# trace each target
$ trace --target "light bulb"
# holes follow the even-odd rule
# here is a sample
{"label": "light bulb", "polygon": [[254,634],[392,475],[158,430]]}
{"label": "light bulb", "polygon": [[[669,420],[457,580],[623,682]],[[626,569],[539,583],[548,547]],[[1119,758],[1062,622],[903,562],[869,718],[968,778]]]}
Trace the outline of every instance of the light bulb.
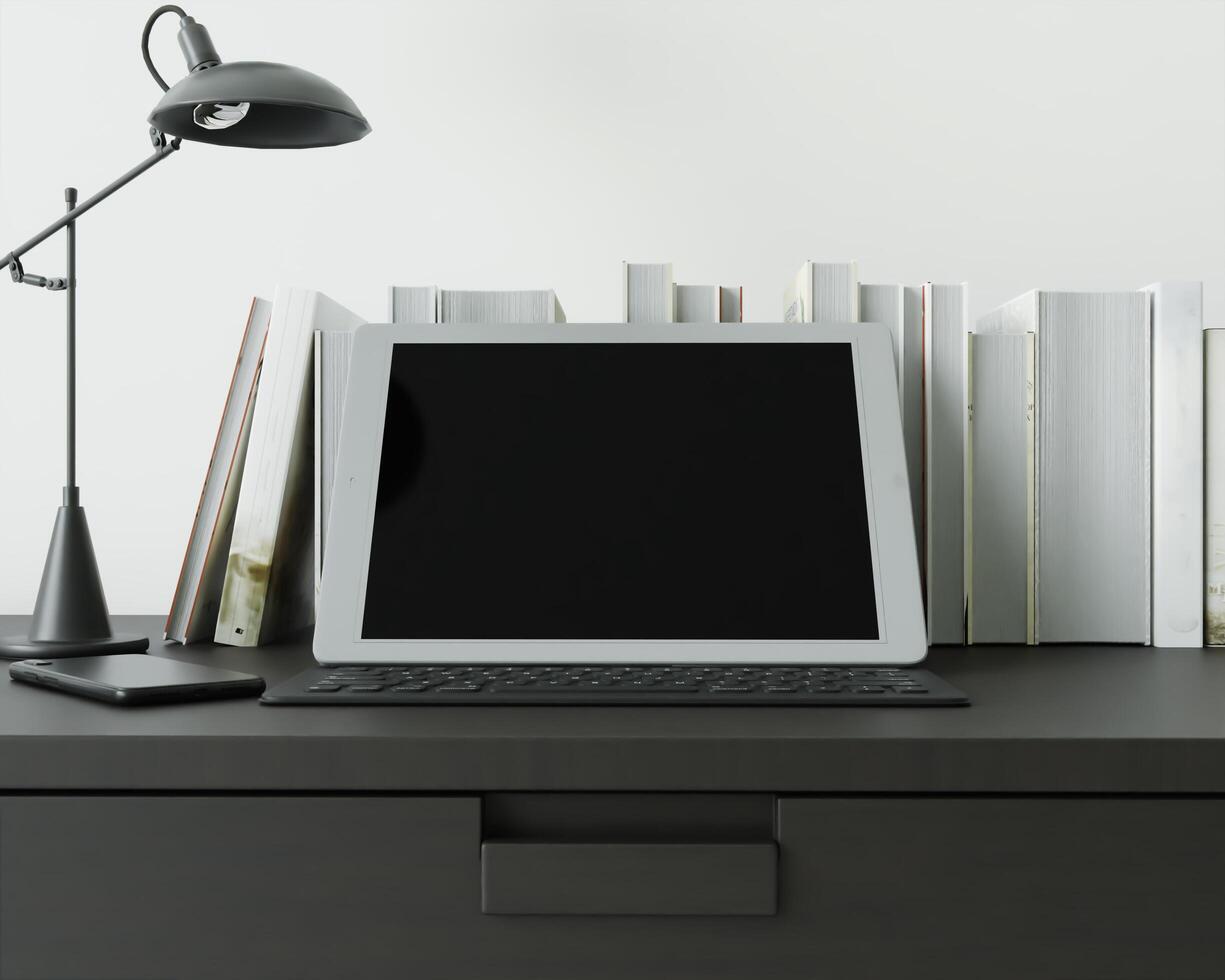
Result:
{"label": "light bulb", "polygon": [[250,105],[247,101],[234,104],[209,103],[197,105],[193,111],[193,120],[196,125],[204,129],[213,130],[226,129],[242,121],[249,110]]}

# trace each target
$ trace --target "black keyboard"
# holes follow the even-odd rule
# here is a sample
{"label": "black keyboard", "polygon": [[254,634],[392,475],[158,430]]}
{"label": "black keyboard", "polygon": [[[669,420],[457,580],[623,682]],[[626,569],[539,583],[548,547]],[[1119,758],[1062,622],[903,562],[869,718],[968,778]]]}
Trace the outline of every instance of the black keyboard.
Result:
{"label": "black keyboard", "polygon": [[351,665],[312,668],[269,690],[261,699],[265,704],[470,705],[542,704],[795,705],[878,706],[887,705],[962,705],[970,703],[964,694],[926,670],[887,667],[627,665],[622,666],[424,665]]}

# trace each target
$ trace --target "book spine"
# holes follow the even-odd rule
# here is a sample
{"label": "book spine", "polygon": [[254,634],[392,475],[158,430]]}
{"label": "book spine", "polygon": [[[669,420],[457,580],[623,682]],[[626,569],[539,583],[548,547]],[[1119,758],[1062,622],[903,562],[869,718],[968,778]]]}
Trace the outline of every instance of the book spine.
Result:
{"label": "book spine", "polygon": [[622,305],[621,322],[626,323],[630,323],[630,264],[626,261],[622,261],[621,266],[622,273],[621,280],[621,295]]}
{"label": "book spine", "polygon": [[1024,335],[1025,383],[1025,467],[1026,565],[1026,644],[1035,645],[1037,641],[1036,609],[1037,610],[1037,399],[1036,367],[1037,363],[1036,345],[1037,339],[1036,333],[1029,332]]}
{"label": "book spine", "polygon": [[1203,634],[1203,564],[1198,550],[1203,539],[1203,413],[1204,407],[1203,370],[1202,286],[1197,282],[1166,282],[1146,288],[1150,302],[1152,345],[1152,638],[1157,647],[1200,647]]}
{"label": "book spine", "polygon": [[965,510],[963,579],[965,594],[966,623],[965,628],[965,643],[972,646],[975,642],[974,563],[974,532],[977,515],[974,506],[974,467],[975,463],[974,444],[977,435],[974,423],[974,408],[976,396],[974,364],[976,352],[976,337],[972,333],[967,337],[966,352],[966,407],[964,505]]}
{"label": "book spine", "polygon": [[324,489],[323,456],[324,450],[323,438],[324,392],[324,332],[316,328],[314,332],[313,351],[313,462],[313,548],[315,593],[317,602],[321,580],[323,541],[323,513]]}
{"label": "book spine", "polygon": [[903,324],[900,349],[899,386],[904,442],[916,540],[916,552],[922,570],[924,516],[923,489],[923,327],[922,287],[904,287]]}
{"label": "book spine", "polygon": [[1204,642],[1210,646],[1225,647],[1225,329],[1204,330],[1205,394],[1204,447],[1205,451],[1204,624]]}
{"label": "book spine", "polygon": [[859,321],[859,290],[856,262],[841,263],[811,263],[811,280],[809,309],[805,318],[807,322],[822,323],[853,323]]}
{"label": "book spine", "polygon": [[1147,643],[1151,641],[1151,343],[1147,298],[1139,292],[1100,293],[1038,292],[1037,381],[1036,636],[1041,643]]}
{"label": "book spine", "polygon": [[719,287],[719,321],[725,323],[743,323],[743,287]]}
{"label": "book spine", "polygon": [[967,339],[967,377],[965,515],[965,571],[967,643],[1028,643],[1030,631],[1032,528],[1031,448],[1032,426],[1029,421],[1029,380],[1032,361],[1032,334],[972,333]]}
{"label": "book spine", "polygon": [[924,415],[925,443],[924,448],[926,580],[929,644],[964,643],[965,610],[964,595],[964,508],[965,376],[967,324],[967,297],[964,285],[928,285],[924,286]]}

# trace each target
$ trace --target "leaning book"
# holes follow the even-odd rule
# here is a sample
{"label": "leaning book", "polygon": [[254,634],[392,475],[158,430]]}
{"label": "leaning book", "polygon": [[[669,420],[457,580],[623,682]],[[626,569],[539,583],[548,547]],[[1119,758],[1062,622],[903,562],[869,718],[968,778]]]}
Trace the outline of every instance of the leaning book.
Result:
{"label": "leaning book", "polygon": [[269,326],[272,304],[257,297],[252,302],[199,502],[163,636],[183,644],[212,638],[216,623],[239,490],[241,482],[264,348]]}
{"label": "leaning book", "polygon": [[278,288],[273,306],[257,397],[214,636],[215,642],[240,646],[255,646],[311,624],[314,612],[314,523],[313,352],[316,330],[353,330],[365,320],[320,292],[304,289]]}

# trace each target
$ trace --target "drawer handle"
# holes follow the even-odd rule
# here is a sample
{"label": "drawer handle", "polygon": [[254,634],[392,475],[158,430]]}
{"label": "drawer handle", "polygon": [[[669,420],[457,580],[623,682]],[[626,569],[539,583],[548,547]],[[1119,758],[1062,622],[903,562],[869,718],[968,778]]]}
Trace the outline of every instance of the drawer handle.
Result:
{"label": "drawer handle", "polygon": [[491,915],[749,915],[768,916],[776,913],[778,849],[775,841],[720,843],[628,843],[527,841],[486,839],[481,847],[482,911]]}

